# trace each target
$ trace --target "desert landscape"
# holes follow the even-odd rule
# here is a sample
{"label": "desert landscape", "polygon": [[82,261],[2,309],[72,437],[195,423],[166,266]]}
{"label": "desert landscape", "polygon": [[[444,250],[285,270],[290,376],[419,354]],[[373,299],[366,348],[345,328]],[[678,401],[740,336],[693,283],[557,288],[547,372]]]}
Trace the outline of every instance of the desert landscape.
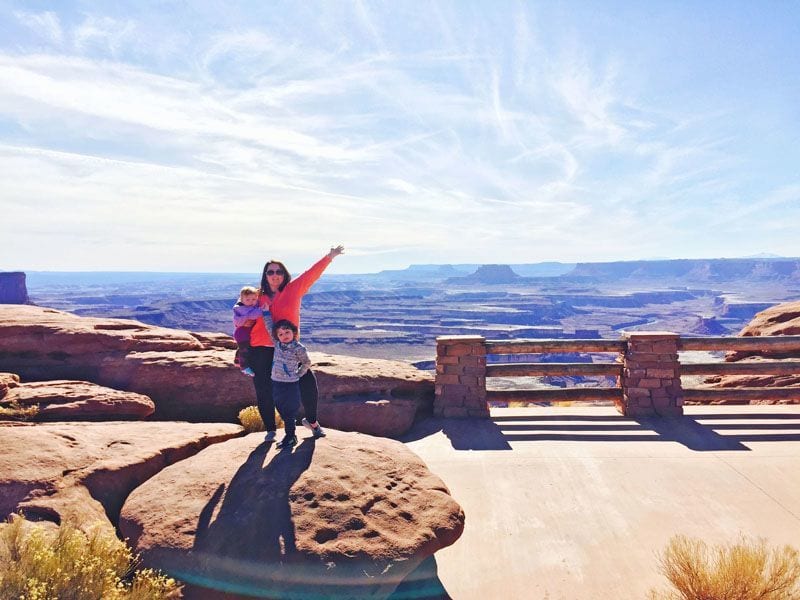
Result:
{"label": "desert landscape", "polygon": [[520,0],[124,2],[0,2],[0,518],[0,600],[800,600],[800,224],[799,3]]}
{"label": "desert landscape", "polygon": [[[429,265],[362,275],[325,275],[303,300],[303,338],[312,348],[329,353],[430,363],[435,353],[435,337],[442,335],[479,334],[491,339],[538,338],[615,338],[622,331],[657,329],[692,335],[727,335],[737,333],[755,314],[773,304],[800,297],[800,258],[651,261],[573,264],[547,263],[520,265]],[[135,319],[145,323],[197,331],[231,333],[231,308],[242,285],[257,285],[257,274],[115,273],[27,273],[27,285],[31,302],[83,315]]]}
{"label": "desert landscape", "polygon": [[[184,598],[284,597],[405,598],[484,598],[501,590],[512,597],[526,584],[538,598],[638,597],[659,583],[658,573],[641,566],[676,530],[722,540],[738,527],[789,542],[794,526],[781,515],[781,506],[797,493],[795,478],[775,478],[796,468],[798,407],[777,401],[778,406],[688,407],[683,419],[621,417],[612,406],[492,408],[483,419],[435,418],[433,376],[424,361],[379,359],[314,352],[312,358],[321,389],[319,417],[330,434],[323,441],[308,437],[291,453],[283,453],[237,423],[237,415],[253,403],[252,385],[232,363],[234,345],[229,334],[176,329],[106,316],[85,316],[29,303],[42,297],[31,291],[27,304],[0,304],[0,409],[8,420],[0,422],[3,447],[15,449],[0,462],[0,510],[5,518],[23,514],[26,523],[100,531],[124,537],[145,563],[178,578]],[[481,291],[461,293],[456,312],[476,317],[457,331],[503,332],[498,338],[512,337],[495,322],[504,313],[529,335],[556,331],[554,338],[593,334],[565,331],[550,311],[539,312],[544,293],[525,305],[514,291],[493,291],[485,281]],[[665,289],[585,298],[609,309],[604,321],[644,310],[653,323],[742,318],[741,307],[736,317],[706,317],[691,312],[713,294]],[[762,312],[741,332],[749,336],[795,335],[800,330],[798,302],[780,304]],[[548,530],[539,533],[525,510],[507,510],[492,489],[503,490],[504,502],[520,503],[533,498],[546,507],[553,497],[579,490],[584,500],[539,513]],[[623,519],[638,549],[609,572],[601,558],[609,548],[629,547],[605,521]],[[797,387],[798,377],[737,377],[715,378],[714,386]],[[406,329],[419,320],[451,332],[430,304],[425,317],[394,304],[386,310]],[[600,508],[624,479],[630,494],[659,498],[654,513],[624,499]],[[740,451],[726,459],[739,471],[774,465],[747,480],[727,477],[714,466],[725,454]],[[61,303],[83,303],[83,310],[123,310],[109,305],[95,282],[94,305],[63,292]],[[574,521],[584,509],[598,515],[581,525],[581,532],[565,530],[559,513]],[[503,579],[470,577],[473,556]],[[548,557],[554,544],[571,556],[569,568],[551,564]],[[562,290],[549,309],[570,298],[583,315],[591,314],[579,298]],[[678,501],[693,514],[688,529],[669,507]],[[311,296],[364,299],[345,290],[326,289]],[[708,506],[706,484],[713,486],[723,514]],[[320,321],[335,318],[332,304],[316,306]],[[769,284],[789,294],[795,283],[789,278]],[[759,294],[735,296],[752,309]],[[759,500],[760,486],[769,486],[771,501]],[[761,509],[751,514],[742,502],[761,502]],[[640,475],[621,465],[648,465]],[[716,297],[734,294],[728,281]],[[528,583],[531,572],[544,574],[537,583]],[[203,304],[213,319],[214,302]],[[580,480],[565,484],[577,469]],[[492,267],[476,273],[509,271]]]}

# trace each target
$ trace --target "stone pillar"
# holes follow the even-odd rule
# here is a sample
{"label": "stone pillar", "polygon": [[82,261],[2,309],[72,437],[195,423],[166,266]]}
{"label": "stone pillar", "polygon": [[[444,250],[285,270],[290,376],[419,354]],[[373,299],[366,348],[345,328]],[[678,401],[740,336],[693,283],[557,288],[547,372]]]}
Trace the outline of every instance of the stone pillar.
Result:
{"label": "stone pillar", "polygon": [[444,417],[490,417],[486,396],[486,357],[485,338],[481,336],[463,336],[445,336],[437,338],[437,350],[435,384],[434,415]]}
{"label": "stone pillar", "polygon": [[623,359],[623,374],[621,382],[623,397],[621,405],[617,405],[618,410],[626,416],[679,416],[683,414],[683,399],[677,350],[679,338],[678,334],[667,332],[632,332],[625,335],[627,346]]}

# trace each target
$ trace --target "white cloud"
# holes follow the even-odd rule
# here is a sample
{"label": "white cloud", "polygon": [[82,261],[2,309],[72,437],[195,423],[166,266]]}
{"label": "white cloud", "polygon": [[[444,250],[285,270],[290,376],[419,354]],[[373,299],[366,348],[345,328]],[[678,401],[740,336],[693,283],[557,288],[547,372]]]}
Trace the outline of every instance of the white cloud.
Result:
{"label": "white cloud", "polygon": [[39,34],[54,44],[61,44],[63,37],[63,33],[58,16],[53,12],[48,11],[40,13],[36,13],[21,11],[15,11],[14,15],[22,24]]}
{"label": "white cloud", "polygon": [[[72,54],[0,44],[0,122],[3,183],[12,191],[0,199],[0,209],[37,226],[21,231],[0,228],[24,248],[24,233],[53,236],[76,249],[62,260],[87,260],[100,244],[107,267],[149,260],[219,264],[241,264],[241,244],[260,248],[276,241],[301,257],[312,247],[343,241],[365,265],[371,256],[394,260],[439,256],[443,262],[485,262],[600,259],[669,254],[698,247],[679,231],[699,231],[694,222],[718,221],[720,230],[702,233],[721,241],[736,225],[718,214],[749,216],[747,202],[758,197],[764,209],[791,207],[790,196],[772,196],[749,172],[738,132],[724,126],[733,116],[731,108],[709,105],[693,111],[652,101],[617,53],[592,46],[585,36],[548,29],[546,6],[536,13],[524,2],[507,14],[490,7],[435,3],[423,16],[401,6],[397,13],[358,1],[345,10],[321,9],[320,18],[300,29],[309,8],[241,19],[234,10],[213,21],[194,22],[187,12],[105,16],[100,6],[87,15],[18,12],[18,19],[53,40],[73,40]],[[187,35],[168,23],[183,20]]]}
{"label": "white cloud", "polygon": [[91,15],[87,15],[81,24],[73,30],[73,43],[78,50],[83,51],[95,47],[99,50],[108,50],[112,56],[117,56],[121,48],[136,39],[137,34],[142,34],[137,29],[136,23],[130,19],[122,21],[106,16],[99,17]]}

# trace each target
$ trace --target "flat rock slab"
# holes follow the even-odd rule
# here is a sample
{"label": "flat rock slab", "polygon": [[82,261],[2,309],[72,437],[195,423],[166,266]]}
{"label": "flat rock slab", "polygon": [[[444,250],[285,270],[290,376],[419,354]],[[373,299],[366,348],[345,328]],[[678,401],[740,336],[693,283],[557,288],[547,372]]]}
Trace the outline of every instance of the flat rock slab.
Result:
{"label": "flat rock slab", "polygon": [[[121,512],[120,528],[146,563],[161,568],[188,582],[227,591],[272,597],[353,597],[374,598],[386,597],[409,573],[434,552],[457,541],[464,527],[464,514],[441,480],[430,472],[423,462],[400,442],[359,434],[329,430],[328,437],[317,441],[308,436],[292,451],[279,451],[258,433],[213,446],[161,472],[131,493]],[[206,589],[198,597],[214,597]]]}
{"label": "flat rock slab", "polygon": [[38,406],[38,411],[34,417],[34,421],[67,421],[140,420],[152,414],[155,408],[153,401],[145,395],[113,389],[87,382],[79,381],[57,380],[53,381],[24,383],[10,389],[3,400],[17,403],[21,406]]}
{"label": "flat rock slab", "polygon": [[66,519],[74,519],[80,526],[99,521],[111,527],[115,526],[120,507],[130,491],[166,466],[188,457],[209,445],[241,435],[241,427],[230,424],[197,424],[166,422],[128,422],[29,424],[0,422],[0,516],[3,521],[11,514],[21,511],[33,520],[43,520],[59,524]]}

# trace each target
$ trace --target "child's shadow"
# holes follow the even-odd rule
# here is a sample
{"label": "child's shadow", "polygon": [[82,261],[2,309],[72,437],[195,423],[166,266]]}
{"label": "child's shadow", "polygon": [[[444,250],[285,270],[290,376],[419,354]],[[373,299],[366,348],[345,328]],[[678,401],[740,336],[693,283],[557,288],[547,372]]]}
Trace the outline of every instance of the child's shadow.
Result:
{"label": "child's shadow", "polygon": [[[223,562],[235,559],[264,564],[290,561],[296,552],[294,524],[291,515],[289,496],[291,487],[309,466],[314,452],[315,442],[314,438],[306,438],[293,452],[283,451],[276,453],[265,467],[263,463],[272,444],[263,443],[256,447],[228,484],[227,491],[222,483],[199,515],[193,551],[210,558],[215,556]],[[224,492],[224,499],[217,511],[217,505]]]}

